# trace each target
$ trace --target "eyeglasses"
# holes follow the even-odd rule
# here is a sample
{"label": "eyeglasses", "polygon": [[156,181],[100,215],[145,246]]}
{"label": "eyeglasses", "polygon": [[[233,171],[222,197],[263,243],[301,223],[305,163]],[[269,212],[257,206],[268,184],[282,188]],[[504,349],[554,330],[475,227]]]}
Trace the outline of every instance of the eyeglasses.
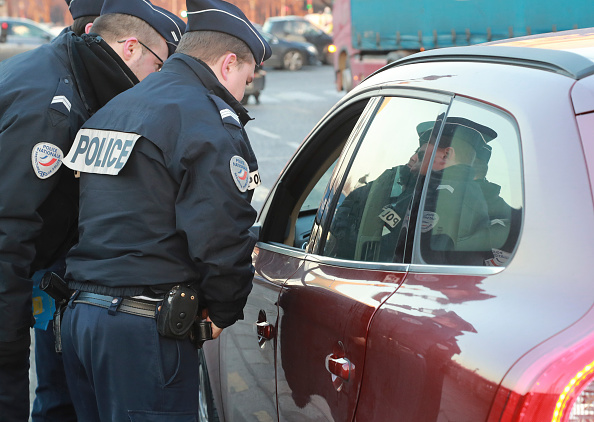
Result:
{"label": "eyeglasses", "polygon": [[[164,63],[164,61],[152,50],[145,44],[139,40],[137,40],[139,43],[158,59],[160,63],[159,65],[159,69],[157,70],[160,70]],[[122,43],[126,41],[127,40],[120,40],[122,41],[117,41],[118,43]]]}

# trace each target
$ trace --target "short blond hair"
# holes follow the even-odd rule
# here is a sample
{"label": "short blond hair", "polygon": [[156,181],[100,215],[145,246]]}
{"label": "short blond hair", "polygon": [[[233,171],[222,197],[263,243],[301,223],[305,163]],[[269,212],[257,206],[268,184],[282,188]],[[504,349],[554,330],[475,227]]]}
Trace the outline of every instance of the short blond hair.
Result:
{"label": "short blond hair", "polygon": [[91,32],[99,34],[107,43],[113,43],[131,37],[135,37],[151,47],[159,45],[160,41],[163,37],[151,26],[143,20],[134,16],[125,14],[114,13],[99,16],[94,22]]}
{"label": "short blond hair", "polygon": [[245,42],[234,36],[222,32],[212,31],[191,31],[185,33],[182,37],[176,50],[176,52],[185,54],[201,60],[210,65],[215,64],[220,57],[230,52],[235,54],[240,64],[250,62],[253,58],[253,54]]}

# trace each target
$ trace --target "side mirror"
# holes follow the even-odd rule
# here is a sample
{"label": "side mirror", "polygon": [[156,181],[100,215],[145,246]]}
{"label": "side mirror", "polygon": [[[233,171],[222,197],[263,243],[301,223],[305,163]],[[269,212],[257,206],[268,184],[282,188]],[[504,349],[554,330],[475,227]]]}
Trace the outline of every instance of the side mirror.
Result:
{"label": "side mirror", "polygon": [[8,22],[1,22],[0,25],[0,43],[5,43],[7,39],[7,37],[9,26]]}

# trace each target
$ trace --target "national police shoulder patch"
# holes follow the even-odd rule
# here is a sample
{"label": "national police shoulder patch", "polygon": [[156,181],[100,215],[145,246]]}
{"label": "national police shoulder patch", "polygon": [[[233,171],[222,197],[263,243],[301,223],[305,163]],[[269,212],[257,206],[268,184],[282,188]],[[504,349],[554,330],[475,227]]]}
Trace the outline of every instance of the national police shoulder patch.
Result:
{"label": "national police shoulder patch", "polygon": [[52,144],[43,142],[37,144],[33,147],[31,157],[33,169],[37,177],[41,179],[45,179],[48,178],[57,172],[63,161],[63,153],[60,148]]}
{"label": "national police shoulder patch", "polygon": [[239,156],[233,156],[230,161],[230,169],[232,177],[238,189],[242,192],[246,192],[250,181],[250,172],[249,167],[245,159]]}

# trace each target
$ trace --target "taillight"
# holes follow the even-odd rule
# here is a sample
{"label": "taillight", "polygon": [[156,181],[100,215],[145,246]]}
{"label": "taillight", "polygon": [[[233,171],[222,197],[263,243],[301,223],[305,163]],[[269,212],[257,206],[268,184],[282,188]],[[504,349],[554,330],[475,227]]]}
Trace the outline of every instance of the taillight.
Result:
{"label": "taillight", "polygon": [[2,22],[1,27],[1,29],[6,30],[8,29],[8,23],[6,22]]}
{"label": "taillight", "polygon": [[551,348],[535,349],[516,364],[503,381],[497,392],[487,422],[594,422],[594,338],[589,327],[590,332],[586,337],[582,337],[583,331],[568,341],[550,342]]}
{"label": "taillight", "polygon": [[570,381],[559,398],[556,405],[552,422],[594,422],[594,383],[591,378],[594,372],[594,362],[589,364],[573,378]]}

